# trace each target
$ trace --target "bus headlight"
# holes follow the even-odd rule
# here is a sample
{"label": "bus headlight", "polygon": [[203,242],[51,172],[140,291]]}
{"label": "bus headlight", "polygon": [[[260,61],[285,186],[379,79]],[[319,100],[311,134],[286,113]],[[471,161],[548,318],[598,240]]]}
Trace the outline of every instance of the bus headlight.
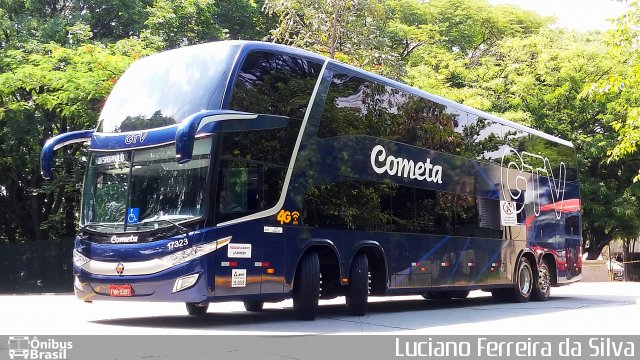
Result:
{"label": "bus headlight", "polygon": [[85,264],[89,262],[91,260],[74,249],[73,254],[73,261],[76,266],[81,267]]}
{"label": "bus headlight", "polygon": [[220,240],[203,244],[197,245],[187,249],[179,251],[173,253],[160,258],[161,261],[170,266],[174,266],[192,260],[210,253],[216,250],[219,246],[226,245],[230,241],[231,237],[229,237]]}

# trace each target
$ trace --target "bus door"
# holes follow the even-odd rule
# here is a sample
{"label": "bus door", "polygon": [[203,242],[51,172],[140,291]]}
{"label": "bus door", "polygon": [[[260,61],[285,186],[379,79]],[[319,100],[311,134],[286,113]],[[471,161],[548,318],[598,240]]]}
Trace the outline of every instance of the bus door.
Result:
{"label": "bus door", "polygon": [[581,243],[579,215],[578,213],[567,213],[563,215],[564,219],[564,223],[559,225],[564,228],[565,241],[566,255],[566,275],[567,281],[573,277],[581,274],[582,263],[581,252]]}
{"label": "bus door", "polygon": [[256,212],[259,207],[259,168],[242,163],[221,161],[220,177],[218,182],[217,199],[218,208],[216,218],[219,225],[219,236],[232,236],[231,242],[224,248],[216,252],[215,271],[215,296],[223,296],[254,294],[259,294],[261,291],[263,256],[262,220],[251,220],[234,223],[234,219],[240,219]]}

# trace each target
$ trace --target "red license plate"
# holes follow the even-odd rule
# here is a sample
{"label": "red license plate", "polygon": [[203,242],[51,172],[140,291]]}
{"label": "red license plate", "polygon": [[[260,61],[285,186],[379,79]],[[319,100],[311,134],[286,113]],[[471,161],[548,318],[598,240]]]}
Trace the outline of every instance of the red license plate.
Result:
{"label": "red license plate", "polygon": [[128,297],[132,296],[132,289],[131,285],[109,285],[109,294],[110,296],[119,297]]}

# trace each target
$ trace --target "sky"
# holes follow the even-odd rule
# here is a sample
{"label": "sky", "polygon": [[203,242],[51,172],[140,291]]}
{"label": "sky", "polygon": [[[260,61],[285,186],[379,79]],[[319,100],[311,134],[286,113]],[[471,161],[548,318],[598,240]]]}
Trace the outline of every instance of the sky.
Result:
{"label": "sky", "polygon": [[524,9],[532,10],[541,15],[548,16],[555,16],[557,21],[555,26],[581,31],[586,31],[598,29],[605,30],[612,28],[612,24],[607,19],[617,17],[625,12],[628,7],[627,2],[622,2],[610,0],[489,0],[489,4],[498,4],[507,3],[516,5]]}

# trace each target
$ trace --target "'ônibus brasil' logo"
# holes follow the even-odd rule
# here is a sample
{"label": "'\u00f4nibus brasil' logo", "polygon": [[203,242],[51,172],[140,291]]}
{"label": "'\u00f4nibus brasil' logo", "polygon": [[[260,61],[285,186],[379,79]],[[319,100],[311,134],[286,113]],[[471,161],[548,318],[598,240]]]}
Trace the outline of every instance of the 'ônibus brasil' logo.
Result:
{"label": "'\u00f4nibus brasil' logo", "polygon": [[416,162],[399,157],[395,157],[391,155],[387,156],[387,153],[384,147],[380,145],[376,145],[372,150],[370,159],[372,167],[376,173],[381,174],[385,172],[390,175],[394,175],[414,179],[442,184],[442,166],[431,164],[431,159],[427,157],[426,162]]}
{"label": "'\u00f4nibus brasil' logo", "polygon": [[10,336],[8,341],[9,349],[9,359],[13,360],[18,359],[38,359],[56,359],[63,360],[68,358],[68,352],[73,349],[73,343],[70,341],[60,341],[51,338],[44,340],[40,340],[36,337],[22,336]]}

